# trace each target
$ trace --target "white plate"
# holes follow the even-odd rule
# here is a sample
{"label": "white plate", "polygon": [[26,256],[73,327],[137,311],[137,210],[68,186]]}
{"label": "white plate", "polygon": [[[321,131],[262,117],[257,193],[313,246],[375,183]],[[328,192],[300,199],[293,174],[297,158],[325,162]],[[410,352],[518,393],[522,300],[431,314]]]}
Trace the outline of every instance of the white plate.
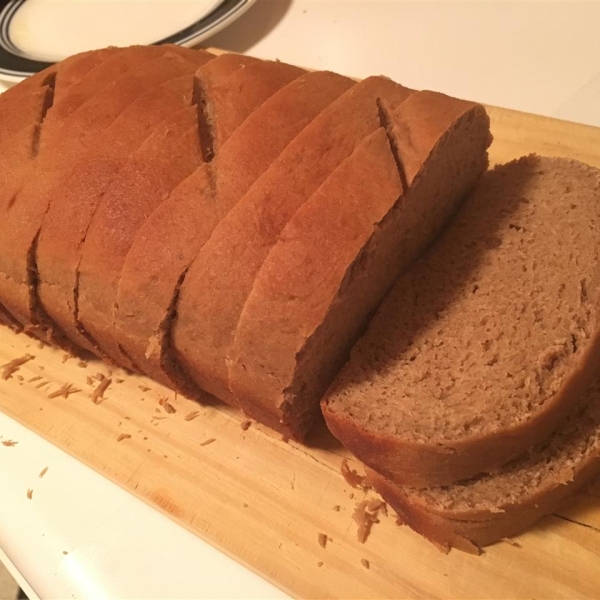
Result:
{"label": "white plate", "polygon": [[127,46],[133,44],[151,44],[174,43],[186,46],[192,46],[212,35],[240,16],[253,4],[256,0],[9,0],[4,2],[0,1],[0,6],[5,5],[0,12],[0,79],[15,81],[20,80],[70,55],[87,50],[110,46]]}

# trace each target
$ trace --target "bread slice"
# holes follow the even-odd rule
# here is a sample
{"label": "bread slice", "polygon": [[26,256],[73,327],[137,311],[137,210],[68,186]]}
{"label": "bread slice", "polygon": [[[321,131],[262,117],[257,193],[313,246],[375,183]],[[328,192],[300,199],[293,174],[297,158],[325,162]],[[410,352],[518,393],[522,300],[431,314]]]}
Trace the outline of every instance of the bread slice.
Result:
{"label": "bread slice", "polygon": [[[44,310],[75,343],[92,351],[101,352],[78,323],[77,311],[78,266],[90,223],[99,205],[110,205],[111,216],[116,217],[123,202],[137,203],[142,210],[148,210],[152,203],[168,192],[169,182],[178,180],[202,162],[204,152],[212,151],[215,141],[211,140],[211,149],[201,148],[199,131],[209,126],[205,123],[199,126],[196,115],[201,101],[195,92],[199,82],[209,80],[212,86],[211,105],[222,104],[232,107],[228,114],[223,110],[215,138],[220,139],[228,127],[243,116],[231,98],[231,93],[238,93],[240,78],[232,76],[243,67],[262,61],[236,55],[224,55],[202,65],[194,78],[193,73],[198,65],[188,61],[173,66],[173,80],[150,89],[124,111],[74,167],[66,179],[61,180],[45,217],[37,247],[38,293]],[[104,235],[106,240],[128,225],[135,230],[135,223],[124,221]],[[223,87],[220,82],[231,79],[231,87]],[[177,77],[182,68],[188,75]],[[155,177],[155,184],[151,184],[147,177]],[[70,218],[66,221],[63,216],[68,210]],[[207,60],[200,53],[197,60]],[[180,111],[186,104],[191,109]],[[139,148],[149,135],[149,140]]]}
{"label": "bread slice", "polygon": [[199,394],[197,388],[179,373],[169,354],[170,330],[180,283],[190,263],[220,221],[294,137],[326,107],[354,84],[351,80],[329,72],[316,72],[303,75],[272,96],[235,131],[212,162],[201,168],[178,187],[141,228],[126,259],[119,285],[116,318],[117,336],[127,353],[143,371],[160,381],[191,395]]}
{"label": "bread slice", "polygon": [[399,279],[322,405],[329,429],[365,464],[397,483],[418,488],[444,485],[496,470],[549,436],[571,409],[575,400],[584,392],[600,362],[597,310],[600,288],[599,256],[600,172],[574,160],[529,156],[499,167],[488,173],[464,206],[450,228],[413,269]]}
{"label": "bread slice", "polygon": [[397,486],[372,470],[368,470],[369,480],[398,514],[401,521],[445,550],[455,547],[468,552],[478,552],[481,547],[518,533],[543,517],[560,509],[569,497],[600,473],[600,384],[596,380],[577,402],[573,411],[552,436],[535,447],[524,456],[511,462],[496,473],[449,486],[426,489],[414,489]]}
{"label": "bread slice", "polygon": [[[103,198],[91,223],[84,244],[79,269],[78,306],[80,323],[103,353],[133,369],[140,370],[120,349],[118,337],[113,326],[113,316],[120,276],[124,261],[138,231],[150,215],[172,190],[199,166],[202,157],[195,115],[190,115],[175,129],[169,124],[161,128],[160,135],[154,136],[128,162]],[[253,110],[274,93],[302,73],[298,68],[280,62],[260,61],[255,59],[253,64],[248,63],[214,87],[210,87],[200,78],[205,104],[210,114],[207,118],[208,123],[216,123],[209,150],[219,157],[220,149],[228,137]]]}
{"label": "bread slice", "polygon": [[[56,185],[70,169],[73,163],[95,142],[96,136],[107,128],[127,106],[143,93],[144,86],[152,86],[168,79],[174,64],[183,60],[179,54],[166,49],[157,55],[155,49],[150,49],[150,55],[159,57],[149,60],[144,59],[140,67],[135,69],[136,60],[130,63],[132,70],[123,74],[100,91],[96,89],[100,65],[91,72],[95,74],[92,87],[88,78],[83,79],[79,85],[73,86],[73,93],[84,88],[88,90],[89,100],[83,103],[58,125],[52,116],[52,109],[48,111],[41,134],[38,154],[35,161],[35,169],[16,197],[10,209],[0,224],[0,275],[0,301],[16,319],[34,331],[42,326],[36,320],[35,294],[32,294],[37,276],[34,263],[35,251],[39,230]],[[108,60],[103,64],[108,65],[112,62]]]}
{"label": "bread slice", "polygon": [[380,126],[377,100],[382,97],[394,109],[413,92],[383,77],[371,77],[355,85],[328,107],[294,139],[218,225],[191,265],[181,286],[172,338],[173,349],[179,361],[199,387],[230,403],[235,402],[229,390],[227,356],[241,312],[257,272],[271,247],[275,244],[283,227],[301,205],[364,138]]}
{"label": "bread slice", "polygon": [[350,347],[398,274],[405,270],[436,236],[487,166],[487,148],[490,142],[489,120],[482,106],[430,92],[416,92],[392,112],[382,111],[382,126],[354,151],[290,220],[259,271],[240,318],[230,356],[230,388],[246,413],[301,440],[319,415],[319,399],[347,357]]}

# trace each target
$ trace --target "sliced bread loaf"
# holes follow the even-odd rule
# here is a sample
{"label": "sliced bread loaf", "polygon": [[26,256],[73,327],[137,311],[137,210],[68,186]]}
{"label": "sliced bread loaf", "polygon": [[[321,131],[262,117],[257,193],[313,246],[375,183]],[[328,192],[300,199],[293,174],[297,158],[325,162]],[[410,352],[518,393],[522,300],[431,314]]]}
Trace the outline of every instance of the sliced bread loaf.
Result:
{"label": "sliced bread loaf", "polygon": [[401,521],[445,550],[454,547],[469,552],[478,552],[480,547],[516,534],[543,517],[561,508],[565,501],[600,472],[600,386],[596,380],[579,400],[570,415],[549,439],[536,446],[524,456],[511,462],[494,475],[487,475],[449,486],[426,489],[414,489],[397,486],[372,470],[368,470],[369,480],[398,514]]}
{"label": "sliced bread loaf", "polygon": [[290,220],[259,271],[241,315],[230,356],[230,387],[245,412],[295,437],[303,438],[319,413],[319,400],[347,357],[350,347],[398,274],[405,270],[436,236],[487,166],[487,148],[490,142],[489,120],[482,106],[430,92],[415,92],[393,112],[382,111],[382,126],[353,152]]}
{"label": "sliced bread loaf", "polygon": [[327,108],[294,139],[218,225],[191,265],[181,286],[172,336],[173,349],[178,359],[198,386],[212,394],[231,403],[233,398],[229,390],[227,356],[241,312],[257,272],[271,247],[275,244],[285,224],[326,178],[354,149],[368,135],[380,126],[378,99],[383,98],[394,109],[413,92],[383,77],[370,77],[356,84]]}
{"label": "sliced bread loaf", "polygon": [[197,393],[196,387],[179,373],[169,354],[170,328],[181,282],[190,263],[221,219],[269,166],[290,141],[328,105],[354,84],[351,80],[329,72],[316,72],[303,75],[272,96],[235,131],[212,162],[202,167],[176,189],[157,209],[140,230],[126,259],[120,280],[116,316],[117,336],[126,351],[143,371],[162,382],[193,395]]}
{"label": "sliced bread loaf", "polygon": [[[56,185],[70,170],[73,164],[95,141],[98,134],[106,129],[128,105],[144,92],[145,86],[152,86],[168,79],[174,64],[183,60],[179,54],[166,49],[157,55],[155,49],[147,48],[153,58],[149,60],[140,58],[142,65],[135,69],[136,60],[130,62],[131,69],[115,79],[113,74],[113,83],[99,90],[95,87],[99,77],[84,78],[79,84],[70,87],[74,93],[82,88],[87,89],[88,99],[59,123],[52,118],[53,110],[48,111],[41,133],[38,153],[34,162],[35,168],[18,194],[0,225],[0,275],[0,300],[16,319],[33,330],[41,328],[36,318],[37,309],[34,305],[36,295],[31,293],[34,289],[37,276],[34,257],[39,230]],[[103,69],[102,65],[110,65],[113,59],[109,59],[93,70],[96,75]],[[90,86],[90,78],[95,84]]]}
{"label": "sliced bread loaf", "polygon": [[[78,320],[103,353],[121,364],[137,369],[136,365],[121,351],[113,322],[119,280],[124,261],[139,229],[154,210],[200,163],[201,155],[198,140],[198,128],[193,115],[174,129],[170,123],[160,128],[160,135],[154,137],[132,156],[104,196],[90,224],[83,248],[78,274]],[[284,63],[254,60],[254,64],[247,63],[224,81],[218,82],[213,78],[209,85],[199,76],[198,81],[203,90],[204,103],[210,114],[206,119],[207,123],[215,123],[216,132],[211,137],[209,152],[218,157],[229,136],[254,109],[300,74],[300,69]]]}
{"label": "sliced bread loaf", "polygon": [[397,483],[417,487],[444,485],[496,470],[547,437],[565,417],[597,371],[600,355],[597,315],[600,287],[600,243],[600,171],[572,160],[529,156],[490,171],[463,207],[450,228],[410,271],[400,278],[321,406],[330,430],[367,465]]}

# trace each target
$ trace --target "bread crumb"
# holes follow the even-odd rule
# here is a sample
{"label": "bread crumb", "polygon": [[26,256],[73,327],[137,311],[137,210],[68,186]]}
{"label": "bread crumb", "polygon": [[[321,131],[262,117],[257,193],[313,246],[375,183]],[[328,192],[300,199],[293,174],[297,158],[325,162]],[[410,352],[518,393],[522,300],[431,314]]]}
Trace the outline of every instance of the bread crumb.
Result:
{"label": "bread crumb", "polygon": [[349,494],[349,499],[352,499],[350,500],[354,499],[355,496],[353,492]]}
{"label": "bread crumb", "polygon": [[367,500],[363,500],[356,505],[353,515],[353,519],[358,524],[357,538],[360,543],[365,543],[370,533],[373,524],[379,523],[376,511],[373,512],[368,509],[368,506],[371,501]]}
{"label": "bread crumb", "polygon": [[243,507],[246,508],[248,508],[248,504],[247,503],[243,503]]}
{"label": "bread crumb", "polygon": [[43,378],[42,377],[38,375],[39,376],[35,376],[29,379],[28,382],[31,383],[37,381],[38,381]]}
{"label": "bread crumb", "polygon": [[46,473],[47,473],[48,469],[48,467],[45,467],[39,474],[39,478],[43,478]]}
{"label": "bread crumb", "polygon": [[109,378],[104,378],[99,380],[100,382],[98,386],[94,390],[91,396],[92,402],[98,406],[104,399],[104,393],[113,381]]}
{"label": "bread crumb", "polygon": [[124,379],[116,378],[115,381],[118,384],[120,384],[124,382]]}
{"label": "bread crumb", "polygon": [[499,537],[500,541],[507,543],[512,546],[519,548],[521,548],[521,544],[515,540],[511,538],[505,537],[501,538],[500,539]]}
{"label": "bread crumb", "polygon": [[363,558],[361,559],[361,563],[366,569],[370,569],[370,563],[367,559]]}
{"label": "bread crumb", "polygon": [[210,438],[204,441],[199,444],[201,446],[205,446],[210,444],[216,441],[216,438]]}
{"label": "bread crumb", "polygon": [[63,551],[65,550],[62,551],[63,555],[68,555],[68,551]]}
{"label": "bread crumb", "polygon": [[171,414],[176,413],[176,409],[167,401],[166,400],[163,406],[164,410],[169,414]]}
{"label": "bread crumb", "polygon": [[323,533],[319,533],[318,536],[318,541],[319,545],[323,548],[326,548],[328,537],[327,535]]}
{"label": "bread crumb", "polygon": [[42,381],[34,387],[36,387],[36,389],[39,389],[45,386],[50,384],[50,381]]}
{"label": "bread crumb", "polygon": [[24,381],[24,377],[21,375],[17,375],[17,380],[21,382]]}
{"label": "bread crumb", "polygon": [[88,364],[87,361],[81,360],[79,360],[77,364],[78,367],[83,368],[87,368]]}
{"label": "bread crumb", "polygon": [[46,345],[44,341],[43,340],[39,340],[37,345],[39,349],[43,349],[45,346]]}
{"label": "bread crumb", "polygon": [[196,418],[199,414],[199,411],[192,411],[186,415],[184,419],[187,421],[191,421]]}
{"label": "bread crumb", "polygon": [[86,384],[90,386],[93,385],[93,381],[94,381],[92,377],[90,376],[86,376]]}
{"label": "bread crumb", "polygon": [[126,439],[130,439],[132,437],[130,434],[122,433],[117,438],[117,442],[120,442]]}
{"label": "bread crumb", "polygon": [[147,392],[151,390],[151,388],[145,385],[138,385],[138,389],[139,389],[144,392]]}
{"label": "bread crumb", "polygon": [[18,442],[11,440],[5,440],[1,442],[2,444],[3,445],[7,447],[13,447],[17,445],[18,443]]}
{"label": "bread crumb", "polygon": [[320,562],[317,562],[317,567],[319,567],[319,568],[323,566],[323,562],[322,561],[318,561]]}
{"label": "bread crumb", "polygon": [[106,378],[106,376],[100,372],[98,372],[94,375],[94,379],[95,379],[100,382],[104,381]]}
{"label": "bread crumb", "polygon": [[281,438],[281,440],[287,444],[287,442],[288,444],[290,439],[288,435],[283,434]]}
{"label": "bread crumb", "polygon": [[361,489],[367,491],[371,489],[371,487],[367,482],[366,476],[362,476],[358,474],[356,470],[351,469],[348,463],[347,459],[343,459],[341,466],[341,472],[346,482],[352,487],[356,489]]}
{"label": "bread crumb", "polygon": [[339,512],[341,510],[341,506],[339,505],[334,505],[333,508],[334,511]]}
{"label": "bread crumb", "polygon": [[248,430],[250,427],[252,423],[249,419],[246,419],[241,422],[241,429],[244,431]]}
{"label": "bread crumb", "polygon": [[15,359],[1,366],[2,372],[0,379],[4,380],[8,380],[12,375],[18,371],[20,367],[34,358],[34,356],[30,354],[26,354],[23,356]]}
{"label": "bread crumb", "polygon": [[28,489],[27,492],[27,498],[31,500],[33,496],[33,491],[32,489]]}
{"label": "bread crumb", "polygon": [[81,391],[80,389],[72,387],[72,384],[68,383],[70,384],[65,384],[60,388],[52,393],[48,394],[48,398],[52,399],[57,398],[62,396],[63,398],[67,399],[69,395]]}
{"label": "bread crumb", "polygon": [[62,357],[62,361],[61,361],[63,364],[67,362],[71,357],[71,355],[67,353],[64,353]]}

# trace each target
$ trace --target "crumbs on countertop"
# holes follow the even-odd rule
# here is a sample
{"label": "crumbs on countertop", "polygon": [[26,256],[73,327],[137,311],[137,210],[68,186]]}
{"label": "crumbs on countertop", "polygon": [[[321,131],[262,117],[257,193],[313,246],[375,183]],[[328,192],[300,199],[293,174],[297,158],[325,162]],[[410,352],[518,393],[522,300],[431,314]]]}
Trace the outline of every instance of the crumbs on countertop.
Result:
{"label": "crumbs on countertop", "polygon": [[26,354],[9,362],[1,366],[2,370],[2,374],[0,375],[0,379],[4,380],[8,380],[15,373],[20,369],[20,367],[34,358],[36,358],[30,354]]}

